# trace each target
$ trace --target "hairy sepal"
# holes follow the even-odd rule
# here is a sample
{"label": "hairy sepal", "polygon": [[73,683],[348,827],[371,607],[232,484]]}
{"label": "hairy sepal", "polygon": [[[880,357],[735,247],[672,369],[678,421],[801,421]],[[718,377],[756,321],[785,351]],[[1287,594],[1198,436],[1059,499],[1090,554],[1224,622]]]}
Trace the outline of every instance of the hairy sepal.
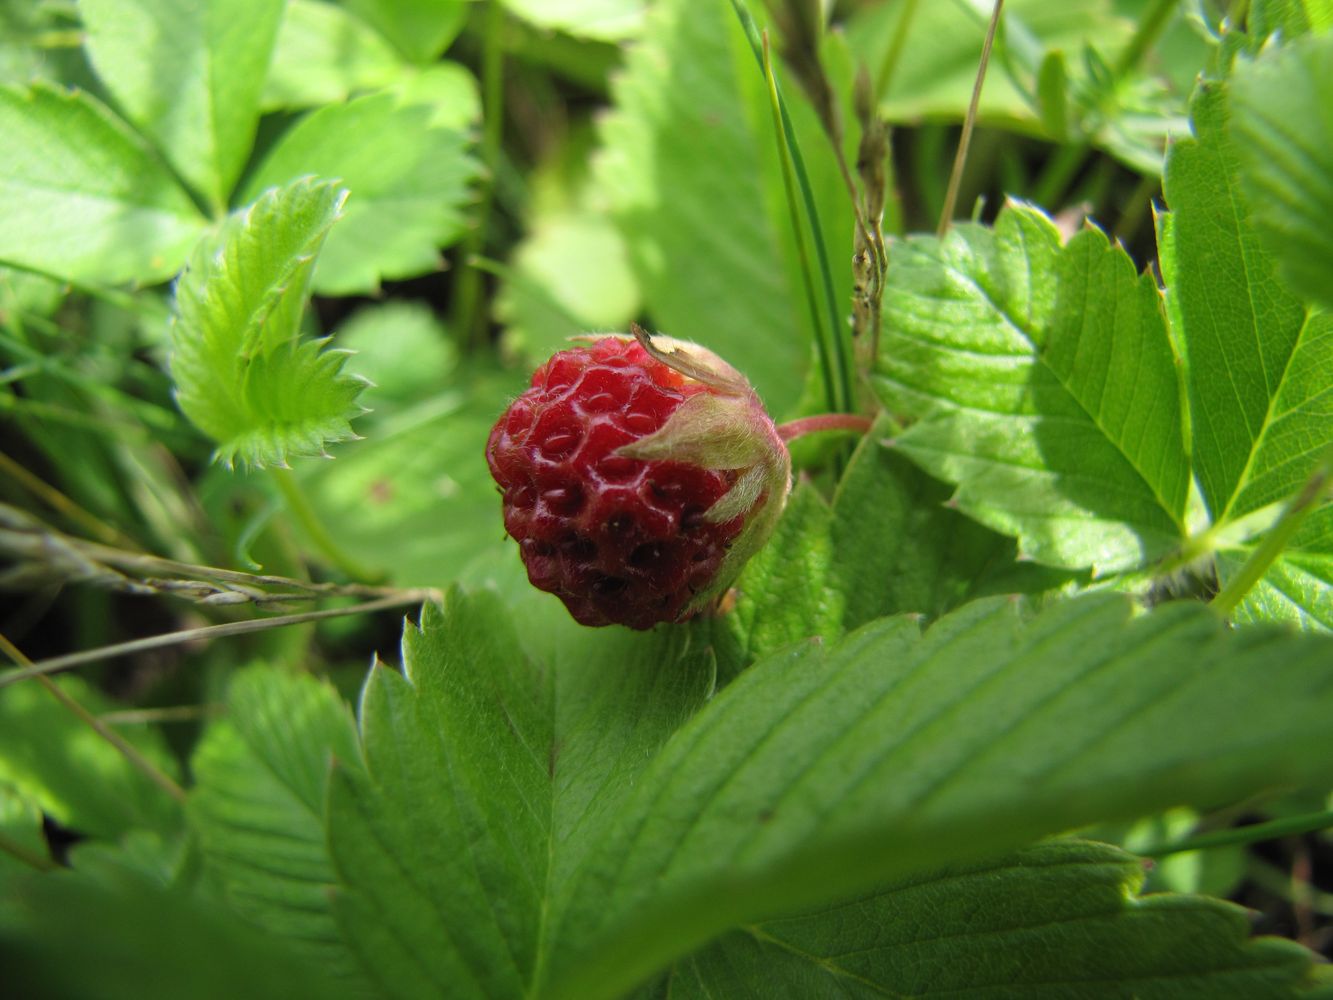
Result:
{"label": "hairy sepal", "polygon": [[742,515],[746,522],[727,554],[713,583],[692,600],[688,610],[701,610],[727,588],[745,562],[761,548],[772,534],[791,488],[790,454],[747,384],[742,394],[699,393],[686,400],[657,432],[619,449],[618,454],[644,461],[679,461],[707,469],[741,471],[733,487],[703,514],[707,520],[720,524]]}

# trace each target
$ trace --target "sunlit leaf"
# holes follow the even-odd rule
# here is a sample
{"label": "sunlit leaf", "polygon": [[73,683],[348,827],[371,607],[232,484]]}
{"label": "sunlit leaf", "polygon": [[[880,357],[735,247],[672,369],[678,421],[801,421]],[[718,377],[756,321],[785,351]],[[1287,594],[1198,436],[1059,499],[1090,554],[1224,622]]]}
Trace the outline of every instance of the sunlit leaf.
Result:
{"label": "sunlit leaf", "polygon": [[320,454],[326,444],[354,437],[349,421],[361,411],[356,401],[365,381],[343,373],[347,353],[324,349],[321,341],[301,340],[299,325],[315,260],[328,230],[338,218],[345,193],[333,183],[305,179],[263,195],[254,205],[230,218],[217,236],[202,241],[176,287],[175,313],[171,327],[171,369],[180,406],[187,416],[217,444],[217,459],[229,465],[238,459],[249,466],[284,465],[290,455]]}
{"label": "sunlit leaf", "polygon": [[888,410],[918,418],[893,444],[932,474],[959,486],[954,501],[959,509],[999,532],[1017,535],[1022,554],[1053,565],[1102,571],[1129,568],[1164,554],[1182,539],[1190,470],[1184,452],[1180,391],[1159,297],[1151,275],[1137,275],[1127,255],[1096,229],[1085,229],[1062,248],[1052,222],[1033,207],[1011,202],[990,229],[972,224],[956,226],[945,239],[912,237],[891,247],[885,325],[874,382]]}
{"label": "sunlit leaf", "polygon": [[1175,142],[1166,164],[1165,193],[1171,212],[1172,239],[1163,247],[1164,264],[1185,357],[1192,427],[1192,460],[1211,518],[1218,526],[1286,498],[1300,488],[1333,435],[1333,315],[1308,309],[1278,276],[1276,262],[1254,231],[1252,211],[1239,185],[1237,146],[1228,133],[1226,93],[1222,84],[1204,83],[1191,106],[1195,136]]}
{"label": "sunlit leaf", "polygon": [[5,136],[5,154],[0,159],[0,262],[41,270],[62,279],[115,283],[160,281],[174,273],[206,225],[203,216],[145,142],[87,93],[36,85],[29,89],[0,88],[0,135]]}
{"label": "sunlit leaf", "polygon": [[97,73],[127,117],[161,149],[173,166],[217,211],[224,208],[233,185],[248,159],[259,116],[259,105],[284,5],[267,0],[203,0],[191,3],[165,3],[158,0],[81,0],[79,11],[85,26],[85,45]]}
{"label": "sunlit leaf", "polygon": [[463,210],[476,166],[466,152],[467,140],[461,133],[431,125],[432,113],[427,107],[404,105],[388,94],[377,94],[316,110],[288,131],[269,153],[246,185],[247,199],[256,197],[269,187],[286,185],[307,174],[336,179],[349,191],[344,216],[324,247],[312,287],[321,294],[343,295],[376,291],[382,278],[403,278],[440,268],[440,249],[463,235]]}

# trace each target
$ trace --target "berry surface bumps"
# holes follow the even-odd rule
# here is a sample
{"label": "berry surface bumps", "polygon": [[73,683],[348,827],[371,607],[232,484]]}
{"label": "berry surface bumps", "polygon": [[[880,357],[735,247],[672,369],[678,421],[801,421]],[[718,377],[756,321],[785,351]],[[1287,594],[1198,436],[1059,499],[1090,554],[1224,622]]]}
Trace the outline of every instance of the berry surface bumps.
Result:
{"label": "berry surface bumps", "polygon": [[714,581],[729,546],[743,527],[744,516],[715,524],[703,515],[734,486],[738,473],[665,460],[647,461],[616,454],[619,449],[656,432],[690,395],[711,391],[651,357],[638,342],[609,337],[556,354],[533,374],[530,387],[503,414],[491,432],[486,451],[489,467],[502,492],[505,530],[518,542],[531,584],[560,598],[578,623],[595,626],[617,623],[641,630],[682,617],[693,597]]}

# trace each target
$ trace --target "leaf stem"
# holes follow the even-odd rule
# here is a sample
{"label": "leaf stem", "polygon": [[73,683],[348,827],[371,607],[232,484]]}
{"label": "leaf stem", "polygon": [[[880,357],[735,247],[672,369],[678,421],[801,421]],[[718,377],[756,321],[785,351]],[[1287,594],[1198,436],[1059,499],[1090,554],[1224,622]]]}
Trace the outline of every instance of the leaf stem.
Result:
{"label": "leaf stem", "polygon": [[496,179],[503,135],[503,76],[504,54],[502,34],[504,24],[502,0],[489,0],[485,25],[482,59],[483,133],[479,150],[483,173],[477,205],[476,223],[469,231],[461,249],[459,260],[461,269],[454,295],[452,314],[454,332],[462,347],[478,349],[485,346],[486,327],[482,315],[482,271],[472,261],[482,251],[489,217],[494,201]]}
{"label": "leaf stem", "polygon": [[1185,852],[1218,847],[1256,843],[1325,829],[1333,826],[1333,809],[1291,817],[1286,817],[1266,822],[1207,832],[1187,837],[1182,840],[1135,852],[1146,857],[1162,857]]}
{"label": "leaf stem", "polygon": [[[36,679],[57,701],[118,752],[135,768],[179,803],[184,803],[186,796],[184,789],[148,759],[121,735],[113,730],[102,720],[92,714],[47,676],[37,674]],[[33,667],[32,661],[27,657],[2,634],[0,634],[0,647],[11,660],[23,667]]]}
{"label": "leaf stem", "polygon": [[863,434],[870,430],[874,422],[871,418],[857,414],[839,413],[829,413],[800,418],[779,425],[776,429],[779,436],[784,442],[791,441],[809,434],[830,431],[847,431]]}
{"label": "leaf stem", "polygon": [[1290,502],[1277,521],[1264,536],[1261,542],[1235,575],[1212,600],[1210,607],[1222,617],[1229,617],[1248,593],[1262,578],[1296,532],[1308,514],[1317,504],[1333,481],[1333,447],[1325,450],[1318,465],[1296,497]]}
{"label": "leaf stem", "polygon": [[285,500],[289,511],[297,520],[319,552],[343,573],[354,580],[372,580],[377,575],[361,565],[344,551],[324,525],[309,502],[290,469],[271,468],[270,472]]}
{"label": "leaf stem", "polygon": [[948,232],[954,211],[979,107],[980,98],[1003,5],[1003,0],[995,0],[983,47],[970,102],[963,124],[958,148],[954,162],[937,230],[938,237],[942,239]]}
{"label": "leaf stem", "polygon": [[441,599],[440,593],[430,587],[402,591],[384,598],[342,608],[327,609],[270,618],[248,620],[187,629],[68,654],[36,662],[30,666],[0,673],[0,688],[37,676],[54,674],[85,664],[185,643],[242,635],[319,620],[363,614]]}

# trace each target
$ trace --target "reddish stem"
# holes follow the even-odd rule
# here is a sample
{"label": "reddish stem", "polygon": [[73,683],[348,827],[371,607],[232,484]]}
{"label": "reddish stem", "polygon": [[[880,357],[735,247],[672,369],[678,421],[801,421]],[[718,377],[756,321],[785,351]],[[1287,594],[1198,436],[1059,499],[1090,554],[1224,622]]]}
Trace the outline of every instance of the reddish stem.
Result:
{"label": "reddish stem", "polygon": [[776,428],[778,435],[785,443],[811,433],[842,430],[863,433],[868,432],[873,425],[872,419],[863,415],[840,413],[830,413],[801,418],[782,424]]}

